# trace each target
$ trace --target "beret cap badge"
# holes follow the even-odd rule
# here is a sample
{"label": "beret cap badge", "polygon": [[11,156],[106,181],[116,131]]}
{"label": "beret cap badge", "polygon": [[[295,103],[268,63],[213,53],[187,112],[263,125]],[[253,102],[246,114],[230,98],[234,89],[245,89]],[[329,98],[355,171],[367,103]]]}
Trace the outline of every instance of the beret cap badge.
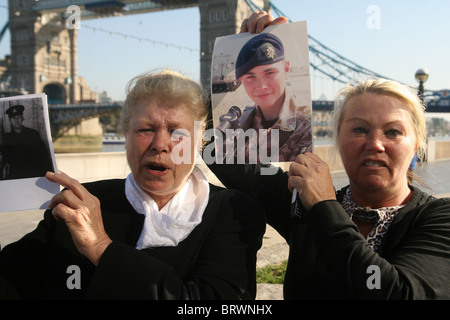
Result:
{"label": "beret cap badge", "polygon": [[260,49],[263,53],[267,59],[269,59],[274,60],[277,56],[275,49],[271,43],[263,43],[265,44],[261,45]]}

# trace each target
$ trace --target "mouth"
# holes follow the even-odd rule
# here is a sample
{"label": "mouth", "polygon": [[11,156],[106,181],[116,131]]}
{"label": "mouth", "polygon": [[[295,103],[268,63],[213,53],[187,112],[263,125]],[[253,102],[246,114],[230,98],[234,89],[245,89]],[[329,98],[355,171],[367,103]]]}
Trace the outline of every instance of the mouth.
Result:
{"label": "mouth", "polygon": [[256,98],[259,99],[265,99],[271,96],[271,93],[263,93],[255,95]]}
{"label": "mouth", "polygon": [[368,160],[363,163],[363,166],[368,167],[387,167],[385,163],[381,161],[369,160]]}
{"label": "mouth", "polygon": [[159,174],[163,174],[169,170],[169,167],[163,164],[159,163],[151,162],[146,165],[147,169],[153,173]]}

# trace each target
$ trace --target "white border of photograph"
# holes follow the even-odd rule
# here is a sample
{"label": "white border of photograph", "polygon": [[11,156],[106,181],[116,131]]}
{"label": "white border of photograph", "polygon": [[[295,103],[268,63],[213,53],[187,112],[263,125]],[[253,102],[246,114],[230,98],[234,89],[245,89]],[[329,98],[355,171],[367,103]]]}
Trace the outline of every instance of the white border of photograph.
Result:
{"label": "white border of photograph", "polygon": [[[20,179],[6,180],[0,180],[0,212],[22,211],[25,210],[44,209],[48,208],[49,203],[52,197],[60,191],[60,185],[49,181],[44,176]],[[26,104],[26,101],[32,99],[40,99],[42,103],[42,114],[43,124],[39,123],[39,127],[37,131],[39,132],[44,143],[48,149],[55,173],[57,169],[50,129],[49,115],[46,95],[44,93],[27,95],[0,98],[0,103],[12,101],[16,104]]]}
{"label": "white border of photograph", "polygon": [[[213,122],[214,129],[218,127],[220,122],[219,120],[220,116],[228,112],[232,106],[238,106],[242,112],[246,106],[254,106],[255,103],[249,98],[243,87],[236,78],[235,70],[237,57],[242,47],[253,37],[258,34],[243,33],[216,38],[213,53],[211,67],[211,98]],[[287,81],[287,85],[291,91],[295,93],[298,105],[309,107],[309,114],[304,115],[312,121],[312,104],[308,37],[306,20],[292,23],[267,27],[262,33],[272,33],[281,40],[284,48],[285,60],[289,61],[290,67],[289,77]],[[214,86],[228,87],[228,91],[215,93]]]}

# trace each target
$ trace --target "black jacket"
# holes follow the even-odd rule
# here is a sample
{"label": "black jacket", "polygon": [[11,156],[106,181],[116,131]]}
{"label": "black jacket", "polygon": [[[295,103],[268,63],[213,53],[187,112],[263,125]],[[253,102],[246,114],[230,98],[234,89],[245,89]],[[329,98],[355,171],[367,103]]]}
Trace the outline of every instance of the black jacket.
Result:
{"label": "black jacket", "polygon": [[[325,201],[317,204],[300,218],[290,213],[291,193],[288,189],[288,174],[280,169],[274,175],[260,175],[260,165],[211,165],[210,167],[219,179],[228,187],[237,188],[254,196],[265,207],[267,222],[271,225],[285,238],[290,247],[289,259],[284,284],[284,299],[450,299],[450,198],[438,199],[431,197],[417,188],[411,187],[413,194],[411,199],[396,216],[383,239],[378,252],[373,251],[340,205],[345,189],[337,192],[338,201]],[[374,283],[379,279],[380,289],[374,288]]]}
{"label": "black jacket", "polygon": [[[85,184],[86,188],[100,200],[105,230],[113,241],[106,249],[97,267],[78,252],[74,245],[69,232],[64,222],[55,220],[49,210],[45,211],[44,218],[36,229],[18,241],[7,246],[0,252],[0,276],[8,281],[8,285],[14,287],[19,297],[38,299],[46,298],[55,299],[89,298],[96,299],[254,299],[256,294],[255,270],[256,266],[256,254],[261,245],[265,227],[261,206],[240,192],[225,189],[210,185],[210,197],[201,222],[187,238],[174,247],[163,247],[141,250],[134,249],[144,223],[144,215],[136,213],[125,197],[125,180],[107,180]],[[73,265],[80,268],[81,282],[81,289],[70,289],[75,272],[67,268]]]}

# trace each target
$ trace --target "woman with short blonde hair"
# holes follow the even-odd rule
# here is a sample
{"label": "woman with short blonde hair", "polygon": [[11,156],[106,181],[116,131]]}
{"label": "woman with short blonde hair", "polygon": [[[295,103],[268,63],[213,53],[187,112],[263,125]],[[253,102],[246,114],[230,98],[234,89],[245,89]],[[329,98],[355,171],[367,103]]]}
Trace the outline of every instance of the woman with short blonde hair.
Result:
{"label": "woman with short blonde hair", "polygon": [[[203,173],[194,163],[200,145],[192,141],[198,120],[205,126],[207,110],[204,92],[197,83],[174,71],[165,70],[161,72],[143,74],[133,79],[128,86],[122,125],[126,139],[126,154],[131,173],[124,179],[112,179],[82,184],[63,173],[47,173],[47,178],[63,186],[65,190],[55,196],[37,229],[17,242],[7,246],[0,252],[0,281],[5,280],[16,288],[19,298],[78,299],[82,298],[103,299],[149,299],[153,300],[184,299],[192,300],[207,299],[254,299],[256,295],[256,254],[261,245],[265,227],[261,205],[243,193],[210,184]],[[77,291],[66,285],[68,266],[77,265],[82,280]],[[179,152],[181,156],[190,153],[190,161],[176,163],[173,154],[180,145],[184,146]]]}

